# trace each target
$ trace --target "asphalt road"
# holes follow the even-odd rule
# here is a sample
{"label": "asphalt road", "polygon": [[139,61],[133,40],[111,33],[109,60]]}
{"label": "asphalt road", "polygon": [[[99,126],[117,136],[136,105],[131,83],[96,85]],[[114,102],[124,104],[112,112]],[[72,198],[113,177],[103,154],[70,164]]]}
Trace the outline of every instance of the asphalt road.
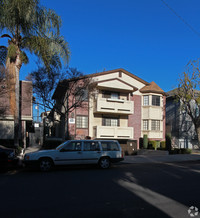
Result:
{"label": "asphalt road", "polygon": [[[193,217],[188,214],[189,207],[194,206],[200,209],[200,162],[194,162],[172,163],[154,164],[122,164],[116,165],[108,170],[102,170],[92,166],[86,167],[70,167],[57,169],[45,174],[35,170],[21,170],[5,172],[0,172],[0,218],[28,218],[63,217],[68,218],[72,217],[76,218],[81,217],[93,218],[100,217],[148,217],[152,218],[161,217],[178,217],[176,218]],[[195,217],[200,217],[196,210],[191,210]]]}

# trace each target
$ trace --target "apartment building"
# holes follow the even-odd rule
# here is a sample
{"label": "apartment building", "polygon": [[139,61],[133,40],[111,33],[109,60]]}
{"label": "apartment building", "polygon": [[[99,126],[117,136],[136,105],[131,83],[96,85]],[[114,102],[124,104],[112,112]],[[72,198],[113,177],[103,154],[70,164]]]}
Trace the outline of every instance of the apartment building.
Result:
{"label": "apartment building", "polygon": [[[14,143],[14,117],[12,112],[10,103],[9,98],[10,95],[5,81],[2,81],[0,85],[0,143],[1,145],[12,146]],[[22,133],[21,138],[23,147],[26,147],[28,143],[28,133],[33,130],[32,129],[32,122],[33,118],[32,107],[32,82],[28,81],[20,81],[20,117],[22,129]]]}
{"label": "apartment building", "polygon": [[[153,82],[149,83],[129,72],[123,69],[115,69],[117,70],[112,70],[88,75],[96,86],[92,97],[86,99],[88,107],[80,108],[76,108],[73,112],[69,114],[68,126],[70,135],[76,139],[84,139],[87,135],[93,139],[113,139],[117,140],[122,144],[127,144],[135,140],[139,148],[139,139],[145,134],[147,134],[149,139],[161,141],[165,139],[165,93],[158,85]],[[58,93],[53,96],[59,97]],[[60,91],[56,89],[55,93]]]}

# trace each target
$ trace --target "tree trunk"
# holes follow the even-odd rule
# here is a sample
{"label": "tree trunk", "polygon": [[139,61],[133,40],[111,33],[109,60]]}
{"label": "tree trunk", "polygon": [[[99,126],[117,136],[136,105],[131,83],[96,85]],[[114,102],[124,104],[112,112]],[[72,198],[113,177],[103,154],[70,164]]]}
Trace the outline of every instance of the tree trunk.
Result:
{"label": "tree trunk", "polygon": [[6,68],[7,80],[9,91],[10,111],[14,118],[14,146],[17,147],[20,145],[21,133],[21,121],[20,102],[20,88],[19,73],[22,63],[19,56],[18,54],[15,62],[11,62],[9,57],[6,64]]}

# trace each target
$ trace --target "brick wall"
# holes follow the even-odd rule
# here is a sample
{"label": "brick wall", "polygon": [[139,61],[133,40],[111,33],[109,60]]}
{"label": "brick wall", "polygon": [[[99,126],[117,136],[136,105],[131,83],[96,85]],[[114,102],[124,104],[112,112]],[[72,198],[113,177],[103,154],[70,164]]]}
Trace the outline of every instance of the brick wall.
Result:
{"label": "brick wall", "polygon": [[129,115],[128,125],[129,127],[133,127],[134,129],[134,140],[137,140],[137,148],[139,148],[139,139],[141,136],[141,96],[137,95],[132,95],[134,96],[131,96],[130,100],[134,101],[134,113],[133,115]]}
{"label": "brick wall", "polygon": [[21,93],[22,99],[21,103],[22,107],[22,116],[32,116],[32,83],[30,82],[22,81],[21,84]]}

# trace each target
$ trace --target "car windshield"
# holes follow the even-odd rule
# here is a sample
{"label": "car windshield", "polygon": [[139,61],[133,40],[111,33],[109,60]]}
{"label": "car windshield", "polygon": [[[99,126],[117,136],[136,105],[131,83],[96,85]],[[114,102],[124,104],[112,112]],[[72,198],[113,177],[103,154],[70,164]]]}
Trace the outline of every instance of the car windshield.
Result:
{"label": "car windshield", "polygon": [[58,150],[68,143],[68,141],[65,142],[61,144],[57,147],[56,146],[56,150]]}

